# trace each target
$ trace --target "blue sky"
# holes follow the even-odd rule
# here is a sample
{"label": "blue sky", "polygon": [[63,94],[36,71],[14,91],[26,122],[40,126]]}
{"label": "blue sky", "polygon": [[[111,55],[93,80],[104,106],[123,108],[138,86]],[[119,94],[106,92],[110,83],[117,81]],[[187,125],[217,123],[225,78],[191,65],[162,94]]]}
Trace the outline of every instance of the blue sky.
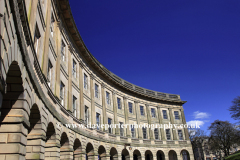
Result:
{"label": "blue sky", "polygon": [[145,0],[78,0],[80,1],[69,0],[74,18],[83,40],[91,53],[108,69],[120,77],[132,83],[145,88],[167,93],[180,94],[182,100],[188,101],[184,106],[187,121],[199,121],[203,130],[206,130],[210,123],[217,119],[222,120],[227,120],[233,123],[237,122],[232,119],[228,109],[232,101],[235,97],[240,95],[240,30],[240,0],[234,0],[229,1],[225,0],[154,0],[149,1]]}

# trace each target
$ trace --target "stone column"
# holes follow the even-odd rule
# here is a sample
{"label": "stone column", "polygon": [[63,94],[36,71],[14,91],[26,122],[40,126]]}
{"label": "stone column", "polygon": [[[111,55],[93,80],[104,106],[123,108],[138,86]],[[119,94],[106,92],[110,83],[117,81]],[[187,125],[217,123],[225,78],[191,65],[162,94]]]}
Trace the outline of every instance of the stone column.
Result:
{"label": "stone column", "polygon": [[121,152],[119,153],[118,154],[118,159],[116,160],[122,160],[122,156]]}
{"label": "stone column", "polygon": [[87,157],[88,155],[88,160],[98,160],[98,153],[97,152],[93,153],[95,152],[90,153],[92,152],[88,153]]}
{"label": "stone column", "polygon": [[96,114],[95,107],[94,92],[94,84],[93,83],[94,75],[91,74],[90,77],[90,87],[91,101],[91,124],[96,124]]}
{"label": "stone column", "polygon": [[[123,98],[124,100],[124,106],[125,120],[125,124],[129,124],[129,119],[128,115],[129,109],[128,111],[127,97],[124,96]],[[131,137],[130,130],[130,126],[127,127],[126,135],[127,137]]]}
{"label": "stone column", "polygon": [[69,45],[68,48],[69,49],[67,54],[65,55],[68,55],[68,73],[69,77],[68,82],[68,89],[67,96],[68,94],[67,100],[68,100],[66,109],[71,113],[73,112],[72,103],[73,99],[72,92],[72,62],[71,53],[72,51]]}
{"label": "stone column", "polygon": [[[148,124],[151,125],[151,114],[149,109],[149,105],[147,103],[146,106],[147,116]],[[150,127],[149,130],[150,139],[153,140],[153,133]]]}
{"label": "stone column", "polygon": [[[114,119],[114,124],[119,124],[117,114],[117,109],[119,108],[117,108],[116,93],[115,91],[111,92],[113,93],[113,98],[112,96],[113,101],[113,105]],[[120,128],[116,126],[115,130],[115,134],[118,135],[120,135]]]}
{"label": "stone column", "polygon": [[[27,138],[26,155],[26,160],[39,159],[43,160],[44,158],[44,151],[41,149],[44,147],[44,143],[43,139],[45,138],[44,134],[45,134],[43,130],[39,130],[42,128],[37,126],[41,126],[41,122],[39,121],[34,128],[28,135]],[[32,120],[34,120],[33,118]],[[39,158],[36,158],[37,157]]]}
{"label": "stone column", "polygon": [[[173,126],[174,123],[174,119],[172,111],[172,108],[169,108],[170,122]],[[176,128],[173,128],[172,130],[173,136],[173,140],[177,140],[176,132]]]}
{"label": "stone column", "polygon": [[[158,113],[159,123],[160,125],[163,124],[163,119],[160,106],[157,107]],[[160,129],[160,133],[158,134],[161,134],[161,140],[166,140],[164,129],[165,128],[158,128]]]}
{"label": "stone column", "polygon": [[28,120],[29,119],[27,111],[30,107],[26,99],[23,98],[25,97],[22,93],[17,100],[13,97],[16,97],[16,93],[12,92],[12,95],[9,91],[8,94],[4,95],[6,99],[4,99],[2,106],[1,112],[2,112],[1,118],[5,117],[4,118],[1,125],[0,130],[1,143],[0,148],[0,159],[25,159],[27,140],[28,129],[26,129],[30,127],[30,124]]}
{"label": "stone column", "polygon": [[81,61],[79,64],[79,80],[80,94],[80,121],[83,123],[85,119],[84,112],[85,114],[85,108],[84,104],[83,91],[84,87],[83,86],[83,71],[82,73],[83,65]]}
{"label": "stone column", "polygon": [[[181,111],[181,116],[183,125],[184,124],[186,124],[186,118],[185,120],[184,110],[183,109],[179,110]],[[184,128],[185,139],[187,140],[191,140],[189,138],[188,129],[186,128]]]}
{"label": "stone column", "polygon": [[[106,108],[106,98],[105,89],[105,85],[103,82],[101,85],[102,99],[102,109],[103,107],[102,112],[103,124],[109,124],[107,123]],[[103,130],[105,132],[109,131],[107,130],[109,129],[104,127]]]}
{"label": "stone column", "polygon": [[[135,101],[134,104],[135,102],[135,108],[137,123],[139,127],[140,124],[140,114],[139,105],[139,101]],[[141,139],[143,138],[142,130],[143,129],[138,127],[138,138]]]}
{"label": "stone column", "polygon": [[[41,66],[42,70],[42,71],[46,78],[47,76],[48,66],[48,62],[49,56],[48,58],[49,48],[49,39],[50,33],[51,17],[51,1],[47,1],[47,4],[48,8],[47,6],[46,23],[46,29],[44,39],[43,54],[42,63],[43,65]],[[39,61],[40,65],[41,65],[41,61]]]}
{"label": "stone column", "polygon": [[75,151],[74,154],[74,160],[80,160],[85,159],[85,155],[86,153],[82,150],[78,150],[80,151]]}
{"label": "stone column", "polygon": [[45,143],[44,160],[59,160],[59,155],[60,157],[59,153],[60,151],[59,144],[56,143],[56,139],[55,136],[51,136],[49,140],[48,138],[48,141]]}

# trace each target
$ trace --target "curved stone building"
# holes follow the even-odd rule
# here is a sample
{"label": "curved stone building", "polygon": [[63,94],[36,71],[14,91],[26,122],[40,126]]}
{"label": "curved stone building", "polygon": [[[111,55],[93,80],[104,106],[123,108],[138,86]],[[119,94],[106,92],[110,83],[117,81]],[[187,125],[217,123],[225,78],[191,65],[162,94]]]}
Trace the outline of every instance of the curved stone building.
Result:
{"label": "curved stone building", "polygon": [[[186,102],[181,100],[179,95],[169,94],[154,91],[139,87],[124,80],[109,71],[96,60],[87,49],[80,36],[73,18],[68,0],[0,0],[0,44],[1,58],[0,65],[1,69],[0,94],[1,105],[0,130],[0,160],[48,159],[105,160],[127,160],[131,159],[138,160],[193,160],[192,148],[186,129],[180,128],[175,129],[158,127],[154,128],[144,128],[145,124],[186,124],[182,105]],[[130,124],[138,124],[138,128],[129,125],[127,128],[89,127],[91,123],[100,125],[111,124],[123,125]]]}

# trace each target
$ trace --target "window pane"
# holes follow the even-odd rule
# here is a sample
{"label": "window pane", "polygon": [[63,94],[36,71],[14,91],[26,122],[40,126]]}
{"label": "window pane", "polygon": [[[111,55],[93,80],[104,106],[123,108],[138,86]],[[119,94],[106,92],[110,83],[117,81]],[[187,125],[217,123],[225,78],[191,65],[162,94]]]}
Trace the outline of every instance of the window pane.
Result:
{"label": "window pane", "polygon": [[129,107],[129,112],[132,113],[133,113],[132,104],[131,102],[128,103]]}
{"label": "window pane", "polygon": [[98,113],[96,113],[96,120],[97,128],[99,131],[100,127],[100,114]]}
{"label": "window pane", "polygon": [[183,140],[182,130],[178,130],[178,132],[179,140]]}
{"label": "window pane", "polygon": [[122,99],[118,98],[117,97],[118,109],[121,109],[121,100]]}
{"label": "window pane", "polygon": [[88,89],[88,78],[86,74],[84,74],[84,88],[87,89]]}
{"label": "window pane", "polygon": [[124,133],[123,122],[120,122],[120,136],[124,136]]}
{"label": "window pane", "polygon": [[163,118],[166,119],[168,119],[167,112],[166,110],[162,110],[163,114]]}
{"label": "window pane", "polygon": [[73,114],[76,118],[77,115],[76,104],[77,99],[74,95],[73,98]]}
{"label": "window pane", "polygon": [[132,138],[135,138],[135,132],[134,125],[131,125],[131,130]]}
{"label": "window pane", "polygon": [[147,132],[145,127],[142,128],[143,134],[143,138],[146,139],[147,139]]}
{"label": "window pane", "polygon": [[62,39],[61,50],[61,57],[62,61],[65,61],[65,44]]}
{"label": "window pane", "polygon": [[178,120],[180,119],[179,114],[179,112],[178,111],[174,111],[175,119]]}
{"label": "window pane", "polygon": [[170,129],[166,129],[166,134],[167,140],[171,140],[171,138]]}
{"label": "window pane", "polygon": [[85,123],[87,123],[88,125],[89,119],[89,113],[88,108],[89,107],[85,106]]}
{"label": "window pane", "polygon": [[112,119],[108,118],[108,122],[109,128],[108,127],[109,133],[112,133],[112,131],[111,127],[110,127],[112,123]]}
{"label": "window pane", "polygon": [[159,139],[159,135],[158,130],[156,127],[154,130],[155,139],[158,140]]}
{"label": "window pane", "polygon": [[144,115],[144,107],[142,106],[140,106],[140,109],[141,115]]}
{"label": "window pane", "polygon": [[60,86],[60,100],[63,107],[64,105],[64,88],[65,86],[61,81]]}
{"label": "window pane", "polygon": [[156,117],[155,110],[154,108],[151,108],[151,111],[152,117]]}
{"label": "window pane", "polygon": [[98,87],[95,83],[95,97],[98,98]]}

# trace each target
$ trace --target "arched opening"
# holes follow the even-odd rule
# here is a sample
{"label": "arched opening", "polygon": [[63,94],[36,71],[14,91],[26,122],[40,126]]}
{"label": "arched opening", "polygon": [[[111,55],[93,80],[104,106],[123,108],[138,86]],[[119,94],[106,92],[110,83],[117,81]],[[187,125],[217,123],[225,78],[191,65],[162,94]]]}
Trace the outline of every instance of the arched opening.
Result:
{"label": "arched opening", "polygon": [[[23,80],[22,82],[21,72],[17,62],[13,61],[10,65],[6,75],[6,81],[7,87],[5,92],[7,92],[3,96],[1,108],[0,127],[0,131],[1,137],[6,137],[5,142],[1,144],[2,150],[0,156],[3,157],[6,155],[10,155],[13,159],[25,159],[26,147],[25,149],[26,143],[26,138],[27,128],[30,127],[28,120],[30,112],[30,107],[26,99],[28,95],[24,95]],[[21,148],[19,149],[9,149],[7,148]]]}
{"label": "arched opening", "polygon": [[86,160],[94,160],[94,149],[92,144],[90,143],[88,143],[86,147]]}
{"label": "arched opening", "polygon": [[38,106],[35,104],[31,107],[29,119],[30,125],[29,129],[28,127],[27,143],[26,150],[26,154],[25,158],[28,160],[33,159],[44,159],[44,154],[42,150],[40,149],[42,148],[41,144],[43,144],[44,133],[42,129],[40,112],[39,111]]}
{"label": "arched opening", "polygon": [[153,160],[153,155],[151,151],[149,150],[148,149],[145,153],[145,160]]}
{"label": "arched opening", "polygon": [[110,160],[118,160],[118,153],[116,149],[117,148],[112,147],[110,151]]}
{"label": "arched opening", "polygon": [[122,160],[130,160],[130,156],[128,150],[127,149],[123,149],[122,152]]}
{"label": "arched opening", "polygon": [[139,150],[134,150],[133,155],[133,160],[141,160],[142,158],[141,159],[141,154]]}
{"label": "arched opening", "polygon": [[175,151],[174,150],[170,150],[168,154],[169,158],[169,160],[177,160],[177,155]]}
{"label": "arched opening", "polygon": [[61,144],[60,153],[60,159],[72,159],[72,157],[71,152],[72,152],[70,148],[69,141],[69,140],[66,133],[64,132],[63,132],[61,137],[60,146]]}
{"label": "arched opening", "polygon": [[50,122],[48,125],[46,133],[45,148],[44,159],[46,160],[50,159],[54,159],[55,157],[55,159],[59,158],[58,153],[59,149],[56,144],[56,136],[55,129],[53,123]]}
{"label": "arched opening", "polygon": [[101,145],[102,146],[99,146],[98,150],[98,154],[99,160],[106,160],[106,152],[105,148]]}
{"label": "arched opening", "polygon": [[81,160],[82,158],[82,147],[81,143],[79,139],[76,139],[74,142],[74,147],[73,145],[74,152],[73,159],[76,160]]}
{"label": "arched opening", "polygon": [[186,150],[182,150],[181,153],[182,160],[190,160],[189,152]]}
{"label": "arched opening", "polygon": [[158,152],[157,150],[157,160],[165,160],[165,156],[163,151],[159,150]]}

